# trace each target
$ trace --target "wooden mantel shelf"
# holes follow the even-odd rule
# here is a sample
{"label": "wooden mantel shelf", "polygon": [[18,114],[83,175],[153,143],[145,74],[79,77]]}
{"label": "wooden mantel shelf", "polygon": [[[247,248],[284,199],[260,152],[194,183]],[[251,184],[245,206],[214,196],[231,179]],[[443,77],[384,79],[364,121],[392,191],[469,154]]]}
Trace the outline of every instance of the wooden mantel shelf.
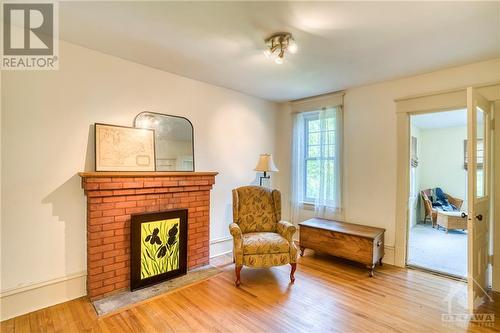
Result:
{"label": "wooden mantel shelf", "polygon": [[202,176],[217,176],[218,172],[160,172],[116,172],[109,171],[105,172],[80,172],[78,173],[81,178],[105,178],[118,177],[122,178],[129,177],[135,178],[144,177],[179,177]]}

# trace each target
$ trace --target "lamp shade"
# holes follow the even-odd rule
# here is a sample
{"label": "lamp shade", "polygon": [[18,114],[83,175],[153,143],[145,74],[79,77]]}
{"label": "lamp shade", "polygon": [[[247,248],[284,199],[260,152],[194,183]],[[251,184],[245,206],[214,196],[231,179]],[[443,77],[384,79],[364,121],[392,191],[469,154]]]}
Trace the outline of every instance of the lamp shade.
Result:
{"label": "lamp shade", "polygon": [[254,170],[256,171],[263,172],[275,172],[279,171],[275,165],[271,154],[261,154],[257,165]]}

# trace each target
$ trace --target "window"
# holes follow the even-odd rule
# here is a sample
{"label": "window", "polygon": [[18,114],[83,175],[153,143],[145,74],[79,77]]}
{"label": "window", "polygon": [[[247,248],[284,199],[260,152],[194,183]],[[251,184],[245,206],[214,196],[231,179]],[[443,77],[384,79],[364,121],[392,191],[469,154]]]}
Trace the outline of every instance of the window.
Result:
{"label": "window", "polygon": [[[477,139],[477,166],[478,170],[483,168],[484,158],[484,146],[483,139]],[[468,166],[468,159],[467,144],[467,140],[464,140],[464,169],[467,170]]]}
{"label": "window", "polygon": [[[324,185],[326,197],[327,201],[334,201],[334,185],[335,141],[335,119],[333,116],[325,117],[324,122],[320,123],[319,112],[309,112],[304,117],[305,146],[304,149],[305,153],[304,194],[304,202],[314,203],[318,199],[320,188]],[[322,179],[327,183],[325,184],[319,184]]]}
{"label": "window", "polygon": [[312,204],[316,207],[325,207],[337,211],[340,207],[340,163],[339,159],[340,117],[340,108],[325,108],[321,110],[301,113],[296,116],[294,131],[293,175],[293,190],[294,202],[301,204]]}

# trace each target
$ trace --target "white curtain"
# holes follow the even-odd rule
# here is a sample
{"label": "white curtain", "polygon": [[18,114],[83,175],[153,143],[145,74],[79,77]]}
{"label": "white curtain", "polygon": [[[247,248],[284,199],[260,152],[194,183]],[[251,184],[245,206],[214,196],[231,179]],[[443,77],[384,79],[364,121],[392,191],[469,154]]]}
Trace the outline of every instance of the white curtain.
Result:
{"label": "white curtain", "polygon": [[341,217],[341,137],[342,119],[341,107],[333,107],[309,112],[295,113],[294,118],[292,164],[292,221],[297,224],[301,219],[300,213],[304,208],[314,209],[316,217],[335,219]]}
{"label": "white curtain", "polygon": [[305,167],[304,158],[305,154],[304,150],[305,146],[305,134],[304,127],[305,129],[304,113],[295,113],[293,121],[292,159],[292,168],[291,177],[292,187],[291,210],[292,208],[291,216],[292,222],[295,224],[301,222],[300,216],[300,212],[303,207],[304,181]]}

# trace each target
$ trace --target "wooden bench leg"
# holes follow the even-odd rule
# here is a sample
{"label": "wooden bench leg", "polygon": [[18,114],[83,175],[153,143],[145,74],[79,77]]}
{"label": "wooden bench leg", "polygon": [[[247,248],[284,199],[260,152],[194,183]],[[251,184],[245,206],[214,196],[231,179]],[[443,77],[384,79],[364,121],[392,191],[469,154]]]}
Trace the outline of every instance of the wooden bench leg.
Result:
{"label": "wooden bench leg", "polygon": [[369,277],[373,277],[374,276],[375,264],[374,264],[370,266],[368,266],[369,272]]}

